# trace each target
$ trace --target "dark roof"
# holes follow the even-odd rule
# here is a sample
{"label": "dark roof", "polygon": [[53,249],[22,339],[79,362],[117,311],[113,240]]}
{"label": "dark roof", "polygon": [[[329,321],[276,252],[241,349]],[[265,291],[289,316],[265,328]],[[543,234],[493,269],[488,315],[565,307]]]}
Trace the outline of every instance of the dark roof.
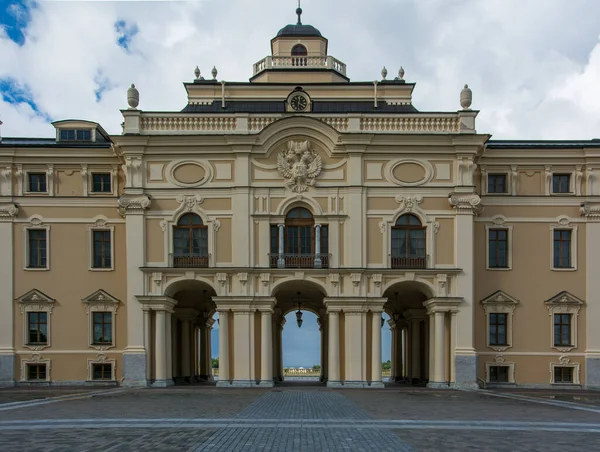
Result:
{"label": "dark roof", "polygon": [[277,33],[277,37],[284,37],[288,36],[301,37],[322,37],[321,32],[317,29],[311,25],[297,24],[289,24],[283,28]]}
{"label": "dark roof", "polygon": [[111,144],[108,140],[100,139],[96,142],[70,141],[64,141],[62,142],[58,141],[54,138],[23,138],[3,137],[0,142],[0,146],[21,147],[49,147],[72,148],[109,148]]}
{"label": "dark roof", "polygon": [[[378,108],[374,108],[373,101],[317,101],[312,104],[312,113],[417,113],[418,111],[413,105],[389,105],[383,101],[378,102]],[[216,100],[210,105],[202,105],[188,104],[182,111],[182,113],[285,113],[285,101],[226,101],[225,108],[221,108],[221,102]]]}
{"label": "dark roof", "polygon": [[522,149],[547,148],[576,148],[589,147],[600,148],[600,139],[593,139],[591,140],[489,140],[487,143],[487,148],[492,149],[513,149],[517,148]]}

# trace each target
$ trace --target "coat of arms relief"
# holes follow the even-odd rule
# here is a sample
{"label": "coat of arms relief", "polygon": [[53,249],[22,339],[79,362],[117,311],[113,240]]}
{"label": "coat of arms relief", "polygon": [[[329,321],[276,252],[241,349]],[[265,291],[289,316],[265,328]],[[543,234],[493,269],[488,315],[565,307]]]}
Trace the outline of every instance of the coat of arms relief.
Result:
{"label": "coat of arms relief", "polygon": [[281,150],[277,159],[277,167],[280,173],[285,179],[286,186],[291,188],[293,192],[300,193],[315,185],[315,178],[320,174],[322,166],[321,157],[311,147],[309,141],[296,142],[294,141],[289,141],[286,149]]}

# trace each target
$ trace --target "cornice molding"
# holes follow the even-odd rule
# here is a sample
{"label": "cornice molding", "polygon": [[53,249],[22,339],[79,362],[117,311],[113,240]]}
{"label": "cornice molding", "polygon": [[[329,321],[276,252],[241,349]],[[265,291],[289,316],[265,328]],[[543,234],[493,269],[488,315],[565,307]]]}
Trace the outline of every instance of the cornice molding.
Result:
{"label": "cornice molding", "polygon": [[9,222],[13,221],[16,216],[17,216],[19,211],[19,207],[14,203],[10,203],[6,204],[0,204],[0,222]]}
{"label": "cornice molding", "polygon": [[580,204],[580,215],[586,218],[587,221],[596,221],[594,222],[600,221],[600,203],[595,203],[585,202]]}

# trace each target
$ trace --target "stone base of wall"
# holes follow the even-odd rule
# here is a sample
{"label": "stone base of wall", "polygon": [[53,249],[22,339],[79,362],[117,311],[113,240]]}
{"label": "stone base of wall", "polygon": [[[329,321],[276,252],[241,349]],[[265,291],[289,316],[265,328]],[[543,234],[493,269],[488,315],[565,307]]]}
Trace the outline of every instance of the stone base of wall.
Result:
{"label": "stone base of wall", "polygon": [[152,387],[161,388],[169,387],[174,385],[174,383],[172,379],[166,379],[164,380],[156,380],[152,383]]}
{"label": "stone base of wall", "polygon": [[585,384],[586,388],[593,389],[600,389],[600,358],[586,358],[586,367]]}
{"label": "stone base of wall", "polygon": [[440,389],[451,389],[451,387],[449,383],[447,382],[428,382],[427,384],[427,388]]}
{"label": "stone base of wall", "polygon": [[0,355],[0,387],[11,387],[15,386],[15,357],[14,353],[9,355]]}
{"label": "stone base of wall", "polygon": [[477,356],[473,355],[456,355],[455,360],[455,381],[451,386],[452,388],[459,389],[479,389],[479,386],[477,382]]}
{"label": "stone base of wall", "polygon": [[258,385],[260,387],[274,387],[275,384],[274,383],[272,380],[261,380]]}
{"label": "stone base of wall", "polygon": [[146,353],[140,353],[138,354],[123,354],[123,386],[128,387],[148,387],[148,382],[146,378]]}

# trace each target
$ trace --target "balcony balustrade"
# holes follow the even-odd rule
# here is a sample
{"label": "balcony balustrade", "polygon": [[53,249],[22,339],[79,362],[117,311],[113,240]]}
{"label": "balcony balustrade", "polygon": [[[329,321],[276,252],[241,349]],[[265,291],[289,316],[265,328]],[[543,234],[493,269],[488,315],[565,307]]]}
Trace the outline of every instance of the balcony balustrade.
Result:
{"label": "balcony balustrade", "polygon": [[322,69],[331,69],[345,76],[346,74],[346,65],[340,61],[331,56],[321,57],[323,56],[268,56],[254,64],[254,75],[269,69],[288,69],[299,68]]}
{"label": "balcony balustrade", "polygon": [[329,268],[330,254],[293,254],[287,253],[282,255],[276,254],[269,254],[270,268]]}
{"label": "balcony balustrade", "polygon": [[425,256],[419,257],[391,257],[391,269],[426,269],[429,255]]}
{"label": "balcony balustrade", "polygon": [[178,254],[173,253],[169,255],[170,259],[170,267],[175,268],[205,268],[209,267],[209,257],[208,255],[177,253]]}

